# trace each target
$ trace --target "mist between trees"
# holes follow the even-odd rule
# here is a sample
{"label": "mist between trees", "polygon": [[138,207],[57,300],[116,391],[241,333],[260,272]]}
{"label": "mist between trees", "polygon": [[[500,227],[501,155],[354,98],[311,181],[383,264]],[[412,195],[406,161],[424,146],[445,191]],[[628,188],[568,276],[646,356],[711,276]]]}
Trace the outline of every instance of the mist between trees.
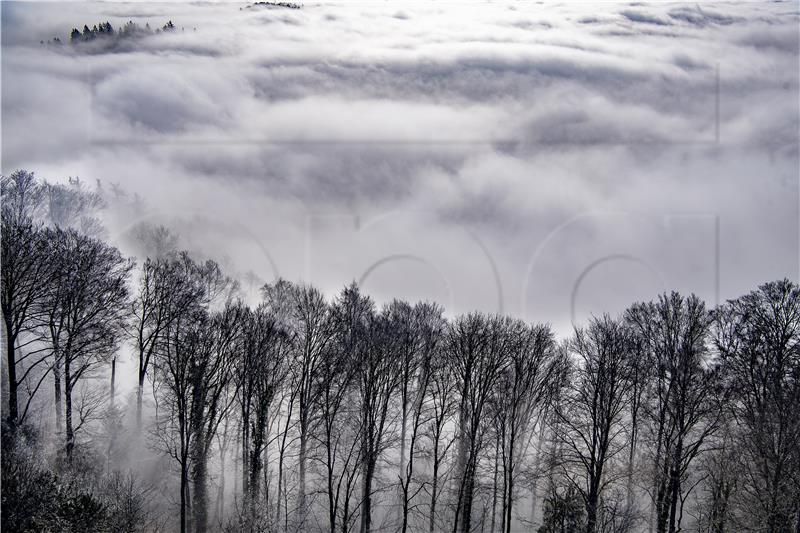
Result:
{"label": "mist between trees", "polygon": [[[5,338],[2,473],[2,531],[55,531],[434,532],[798,532],[800,521],[800,288],[789,280],[770,282],[713,310],[693,295],[662,294],[650,302],[632,304],[621,316],[598,316],[560,341],[546,324],[529,324],[511,317],[474,313],[448,319],[437,303],[395,301],[379,308],[353,283],[330,300],[312,286],[280,280],[262,286],[262,301],[252,308],[242,301],[237,284],[215,263],[175,249],[175,238],[163,227],[149,232],[149,254],[137,264],[105,241],[97,214],[104,196],[77,181],[53,186],[21,170],[2,179],[2,308]],[[135,391],[129,399],[118,397],[117,357],[130,353]]]}

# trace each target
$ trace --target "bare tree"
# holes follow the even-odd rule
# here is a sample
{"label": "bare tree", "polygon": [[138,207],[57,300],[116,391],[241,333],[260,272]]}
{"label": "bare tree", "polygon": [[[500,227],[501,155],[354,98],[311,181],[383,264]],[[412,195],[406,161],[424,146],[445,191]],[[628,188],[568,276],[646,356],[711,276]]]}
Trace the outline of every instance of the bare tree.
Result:
{"label": "bare tree", "polygon": [[728,405],[740,429],[735,452],[743,456],[744,478],[742,489],[746,495],[745,524],[769,533],[787,531],[800,526],[800,412],[800,287],[787,280],[765,284],[749,294],[727,303],[717,313],[715,341],[732,391]]}
{"label": "bare tree", "polygon": [[418,331],[416,327],[413,307],[405,301],[395,300],[390,303],[386,311],[390,314],[393,324],[393,331],[395,338],[394,347],[397,352],[395,356],[399,358],[401,367],[401,372],[399,388],[400,406],[400,456],[399,469],[402,476],[406,466],[407,429],[410,404],[420,364],[419,353]]}
{"label": "bare tree", "polygon": [[[31,173],[20,171],[2,179],[2,234],[0,242],[2,249],[2,268],[0,272],[3,323],[5,332],[6,364],[8,383],[8,422],[11,428],[24,420],[31,402],[49,371],[45,367],[49,353],[37,343],[41,339],[36,329],[41,319],[42,303],[47,293],[48,281],[52,271],[47,241],[41,224],[34,222],[35,211],[42,195],[42,189]],[[30,378],[35,379],[34,384],[21,413],[19,408],[18,388]]]}
{"label": "bare tree", "polygon": [[319,414],[318,428],[313,435],[323,449],[318,458],[325,473],[327,502],[328,524],[331,533],[335,532],[339,523],[341,531],[347,531],[351,520],[350,499],[355,488],[359,465],[358,460],[361,449],[361,419],[356,408],[353,387],[357,374],[353,371],[368,346],[368,327],[375,307],[369,298],[363,295],[354,283],[342,289],[333,306],[333,317],[336,327],[336,336],[327,356],[320,367],[318,378],[319,392],[316,409]]}
{"label": "bare tree", "polygon": [[289,358],[289,373],[285,379],[281,397],[278,401],[278,416],[275,422],[277,426],[282,422],[283,428],[278,430],[278,465],[277,492],[274,524],[278,529],[281,525],[281,514],[284,513],[284,530],[288,531],[289,527],[288,497],[284,473],[285,458],[291,442],[289,438],[291,428],[296,421],[293,415],[299,388],[299,375],[296,371],[294,354],[297,347],[298,332],[294,302],[294,286],[289,282],[283,279],[278,279],[272,284],[266,284],[261,289],[265,305],[280,327],[289,337],[287,341],[295,347]]}
{"label": "bare tree", "polygon": [[192,330],[196,315],[203,312],[199,309],[192,309],[185,312],[173,322],[168,329],[156,369],[157,373],[159,401],[154,431],[161,448],[177,462],[180,474],[180,516],[179,520],[181,533],[187,533],[187,515],[190,467],[189,456],[191,448],[190,409],[191,395],[190,374],[192,351],[195,336]]}
{"label": "bare tree", "polygon": [[[416,345],[416,360],[417,374],[414,378],[413,403],[410,407],[411,425],[408,446],[408,460],[404,461],[405,455],[401,453],[401,471],[399,478],[401,497],[401,532],[405,533],[409,530],[411,510],[415,507],[412,503],[415,499],[426,487],[426,482],[420,480],[415,468],[417,448],[425,427],[429,421],[436,418],[429,401],[428,391],[433,381],[437,354],[439,354],[444,326],[443,311],[441,307],[428,303],[419,303],[413,309],[413,321],[411,325],[413,333],[410,337]],[[405,362],[402,371],[405,380],[411,377]],[[405,451],[404,435],[401,435],[401,446]],[[412,493],[412,484],[415,480],[418,485]],[[408,395],[407,386],[404,395]]]}
{"label": "bare tree", "polygon": [[552,384],[551,378],[556,366],[552,356],[555,348],[555,339],[549,327],[542,325],[528,326],[521,322],[509,323],[510,346],[508,366],[499,376],[492,399],[494,406],[503,476],[502,486],[501,531],[510,533],[516,481],[519,476],[519,467],[531,438],[531,434],[542,414],[542,408],[548,403]]}
{"label": "bare tree", "polygon": [[499,376],[507,365],[510,342],[508,331],[509,321],[499,316],[491,317],[476,313],[456,318],[449,326],[445,340],[445,348],[449,362],[452,366],[458,392],[458,427],[457,474],[458,488],[452,529],[454,533],[460,532],[467,533],[472,530],[472,510],[476,484],[476,474],[480,453],[485,446],[484,438],[490,425],[485,418],[486,408]]}
{"label": "bare tree", "polygon": [[132,239],[136,252],[139,257],[147,257],[154,260],[165,259],[178,253],[179,247],[179,236],[168,228],[162,225],[157,226],[146,222],[139,222],[129,232]]}
{"label": "bare tree", "polygon": [[[568,341],[557,343],[549,327],[477,312],[446,321],[438,304],[393,301],[381,309],[353,282],[330,303],[317,288],[278,280],[262,287],[264,302],[252,310],[238,299],[238,286],[212,261],[199,261],[175,250],[176,241],[165,228],[139,227],[157,253],[144,262],[130,302],[127,283],[134,264],[100,239],[104,192],[74,179],[63,185],[40,183],[28,172],[2,177],[2,299],[9,399],[9,431],[3,431],[3,525],[29,520],[23,504],[37,499],[37,525],[49,530],[156,530],[161,527],[150,489],[118,473],[125,449],[126,417],[113,400],[116,379],[129,369],[137,390],[135,426],[141,430],[145,379],[151,379],[155,407],[152,437],[163,463],[173,465],[180,496],[180,531],[202,533],[215,529],[208,516],[209,489],[216,488],[215,519],[222,530],[246,532],[327,530],[331,533],[384,530],[468,533],[525,526],[542,532],[626,533],[634,530],[636,493],[644,487],[652,498],[651,525],[658,533],[751,531],[800,532],[800,287],[787,280],[768,283],[710,313],[696,296],[664,295],[654,302],[634,304],[621,319],[594,318]],[[33,397],[52,375],[57,427],[66,457],[53,461],[33,426],[40,417]],[[234,459],[234,516],[226,506],[226,463]],[[127,337],[137,365],[115,366],[119,343]],[[530,520],[517,516],[521,488],[532,491]],[[99,445],[96,464],[80,444],[89,436]],[[112,405],[103,409],[108,400],[105,366],[111,360]],[[30,464],[14,467],[18,450],[31,449]],[[540,504],[537,482],[548,480]]]}
{"label": "bare tree", "polygon": [[752,517],[750,516],[737,520],[734,507],[743,483],[747,458],[741,454],[738,445],[738,436],[734,434],[735,427],[732,420],[727,420],[719,434],[713,437],[714,441],[713,446],[704,456],[697,467],[700,473],[699,481],[703,491],[698,498],[697,529],[703,533],[725,533],[732,530],[741,524],[749,522]]}
{"label": "bare tree", "polygon": [[[22,414],[27,414],[30,403],[49,372],[53,374],[57,431],[62,431],[64,411],[62,403],[62,364],[59,341],[65,325],[56,308],[41,301],[46,298],[52,303],[54,278],[60,259],[55,251],[45,248],[52,245],[50,234],[41,233],[42,226],[65,229],[69,228],[82,235],[100,238],[106,233],[97,215],[104,204],[98,191],[87,188],[79,178],[69,178],[68,184],[55,184],[37,180],[33,173],[21,170],[2,178],[3,224],[4,324],[6,328],[7,357],[17,359],[17,348],[25,349],[24,362],[17,360],[15,364],[8,364],[10,397],[9,402],[9,418],[19,418],[18,387],[24,383],[29,395]],[[35,324],[42,326],[37,333],[49,340],[50,347],[39,346],[37,335],[30,335]],[[23,346],[15,346],[23,332],[26,338]],[[25,283],[25,279],[38,279],[37,283]],[[42,368],[48,359],[52,362],[48,369]],[[16,376],[17,367],[22,365],[20,378]],[[50,358],[45,357],[45,350],[50,350]]]}
{"label": "bare tree", "polygon": [[640,336],[632,334],[630,340],[631,370],[630,377],[631,381],[629,393],[630,398],[628,411],[629,443],[626,489],[626,505],[629,513],[635,514],[634,481],[640,431],[642,411],[651,371],[647,362],[650,360],[646,344]]}
{"label": "bare tree", "polygon": [[361,351],[357,366],[358,405],[361,418],[361,477],[362,483],[361,506],[361,533],[370,533],[372,529],[372,509],[374,482],[378,460],[389,444],[390,402],[399,385],[402,374],[402,360],[398,355],[397,346],[398,338],[394,336],[394,321],[397,317],[392,316],[390,307],[386,307],[380,314],[370,317],[367,331],[368,343],[365,350]]}
{"label": "bare tree", "polygon": [[49,324],[58,324],[58,336],[53,338],[55,356],[59,365],[63,366],[66,454],[70,458],[75,442],[73,419],[72,392],[80,380],[89,374],[95,366],[111,357],[117,348],[126,317],[125,310],[128,303],[128,278],[133,265],[132,261],[124,259],[118,250],[95,239],[83,235],[74,230],[57,230],[47,230],[47,237],[52,244],[51,255],[54,266],[53,275],[48,286],[48,295],[44,303],[44,310],[50,316]]}
{"label": "bare tree", "polygon": [[[247,530],[252,531],[255,524],[260,522],[261,480],[264,467],[263,457],[267,446],[267,431],[272,409],[288,372],[287,353],[290,348],[290,336],[275,319],[266,305],[262,304],[254,311],[246,311],[241,318],[243,323],[239,356],[235,369],[242,428],[241,447],[243,470],[243,491],[248,521]],[[267,489],[265,485],[266,500],[269,501]]]}
{"label": "bare tree", "polygon": [[50,226],[65,229],[71,229],[84,235],[100,239],[106,237],[106,231],[98,216],[99,212],[104,206],[104,201],[99,191],[86,186],[84,182],[77,177],[69,177],[67,184],[43,182],[43,196],[40,216]]}
{"label": "bare tree", "polygon": [[304,530],[308,512],[306,478],[308,455],[308,446],[315,414],[314,410],[320,390],[318,386],[318,373],[332,342],[335,332],[330,307],[321,292],[311,286],[300,285],[291,287],[290,296],[291,321],[294,327],[295,341],[291,366],[292,381],[295,390],[294,395],[297,405],[297,424],[299,435],[299,451],[298,462],[299,478],[295,522],[295,528],[300,531]]}
{"label": "bare tree", "polygon": [[631,381],[630,370],[630,335],[623,324],[607,316],[592,319],[588,328],[576,330],[571,349],[578,358],[566,392],[555,412],[559,420],[558,437],[565,446],[562,458],[566,467],[577,471],[577,480],[568,473],[567,477],[584,500],[586,511],[586,533],[594,533],[597,529],[599,507],[604,489],[614,480],[613,472],[609,472],[612,461],[627,445],[623,417],[628,404]]}
{"label": "bare tree", "polygon": [[181,255],[154,259],[147,258],[142,266],[136,297],[132,302],[131,313],[133,318],[130,323],[129,332],[135,346],[138,366],[137,379],[136,418],[137,429],[142,430],[142,409],[145,381],[153,357],[157,354],[168,328],[174,320],[184,312],[185,308],[201,297],[202,288],[182,274],[189,259],[185,252]]}
{"label": "bare tree", "polygon": [[154,431],[159,447],[177,462],[180,474],[180,531],[187,532],[187,515],[190,478],[194,489],[194,530],[205,531],[207,518],[206,485],[208,454],[218,427],[236,396],[230,387],[235,359],[233,351],[237,345],[242,309],[241,305],[227,305],[221,313],[210,312],[210,305],[231,287],[231,283],[214,262],[197,263],[184,255],[181,264],[181,275],[186,283],[193,285],[195,298],[171,321],[165,332],[155,364],[156,389],[159,401]]}
{"label": "bare tree", "polygon": [[684,501],[686,496],[684,484],[692,461],[705,450],[708,438],[718,427],[722,411],[722,400],[719,396],[721,382],[718,370],[711,359],[707,344],[711,318],[703,302],[693,295],[685,298],[674,292],[669,295],[662,295],[656,303],[636,304],[627,311],[626,316],[648,353],[647,363],[652,371],[649,379],[647,415],[653,444],[653,500],[657,531],[675,533],[680,527]]}
{"label": "bare tree", "polygon": [[[429,485],[428,533],[433,533],[437,528],[438,513],[437,506],[446,477],[443,467],[446,458],[455,440],[454,432],[448,433],[448,429],[457,410],[458,405],[456,400],[455,371],[448,358],[442,346],[443,338],[439,346],[432,355],[429,386],[428,391],[430,410],[430,420],[425,429],[424,434],[430,448],[428,454],[430,458],[431,470]],[[446,324],[442,323],[442,327],[446,332]]]}
{"label": "bare tree", "polygon": [[189,428],[191,436],[190,457],[193,488],[193,499],[192,506],[195,533],[205,533],[208,523],[208,461],[212,443],[221,422],[227,415],[236,396],[236,390],[231,390],[236,383],[233,379],[233,371],[237,358],[236,351],[240,346],[240,336],[243,323],[244,307],[240,304],[233,304],[210,316],[200,314],[189,340],[190,354],[188,374],[190,391]]}

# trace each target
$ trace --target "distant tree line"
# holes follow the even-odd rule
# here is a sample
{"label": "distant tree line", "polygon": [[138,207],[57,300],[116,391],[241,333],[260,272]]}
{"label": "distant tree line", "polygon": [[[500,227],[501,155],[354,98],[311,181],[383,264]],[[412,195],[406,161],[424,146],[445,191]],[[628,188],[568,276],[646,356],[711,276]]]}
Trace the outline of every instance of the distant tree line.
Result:
{"label": "distant tree line", "polygon": [[289,2],[258,1],[247,7],[257,7],[280,8],[297,9],[301,9],[301,4]]}
{"label": "distant tree line", "polygon": [[[448,318],[436,303],[395,300],[380,307],[353,282],[331,299],[312,286],[279,279],[263,285],[258,305],[246,305],[238,284],[217,263],[177,249],[176,241],[164,227],[148,231],[151,252],[138,264],[105,241],[96,214],[103,196],[79,183],[54,186],[20,170],[2,179],[2,311],[6,346],[2,470],[2,528],[9,531],[354,532],[513,532],[795,532],[800,531],[800,286],[788,280],[773,281],[711,310],[697,296],[665,293],[650,302],[635,303],[619,316],[597,316],[560,341],[548,325],[477,312]],[[160,464],[155,479],[139,479],[124,454],[147,449]],[[126,353],[136,392],[125,405],[116,397],[117,360]]]}
{"label": "distant tree line", "polygon": [[[113,45],[121,40],[145,36],[156,33],[167,32],[172,32],[177,29],[171,20],[159,28],[151,29],[149,22],[142,27],[131,20],[117,29],[115,29],[109,21],[94,24],[91,28],[87,25],[84,25],[83,30],[77,28],[73,28],[69,35],[69,42],[73,45],[77,45],[81,43],[98,42],[106,46]],[[46,43],[49,45],[59,45],[63,44],[59,37],[55,37]]]}

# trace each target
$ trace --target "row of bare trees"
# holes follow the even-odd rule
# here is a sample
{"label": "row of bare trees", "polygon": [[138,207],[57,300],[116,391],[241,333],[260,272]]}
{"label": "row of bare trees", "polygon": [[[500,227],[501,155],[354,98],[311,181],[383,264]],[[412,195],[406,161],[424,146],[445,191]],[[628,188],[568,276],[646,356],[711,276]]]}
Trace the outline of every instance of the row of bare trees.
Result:
{"label": "row of bare trees", "polygon": [[[263,286],[259,303],[248,306],[238,285],[217,263],[170,249],[160,249],[138,265],[103,240],[94,214],[103,198],[77,184],[57,186],[37,181],[29,172],[16,172],[2,181],[2,309],[6,339],[4,433],[14,435],[53,419],[61,465],[98,449],[97,428],[119,414],[117,358],[131,359],[129,433],[165,467],[154,482],[177,510],[168,527],[182,532],[421,531],[658,532],[800,532],[800,288],[790,281],[776,281],[711,310],[696,296],[665,294],[651,302],[634,304],[619,316],[599,316],[561,342],[548,326],[480,312],[449,318],[438,304],[394,301],[379,307],[353,283],[330,299],[313,286],[279,280]],[[152,531],[152,522],[144,521],[130,531]]]}

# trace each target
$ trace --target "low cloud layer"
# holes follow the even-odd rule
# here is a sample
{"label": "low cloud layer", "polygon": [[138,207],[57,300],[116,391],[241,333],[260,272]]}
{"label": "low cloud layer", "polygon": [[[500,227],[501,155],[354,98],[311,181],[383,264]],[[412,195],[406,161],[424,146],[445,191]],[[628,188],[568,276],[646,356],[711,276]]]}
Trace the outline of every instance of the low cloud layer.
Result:
{"label": "low cloud layer", "polygon": [[[185,244],[216,258],[244,279],[269,280],[277,275],[314,282],[330,293],[355,278],[380,301],[395,297],[436,299],[454,313],[477,309],[506,312],[553,323],[561,333],[591,313],[611,312],[667,289],[696,292],[712,304],[776,277],[798,278],[798,20],[797,3],[603,4],[368,2],[306,2],[301,10],[273,9],[235,4],[2,3],[2,171],[27,168],[50,180],[71,176],[120,184],[144,198],[144,208],[109,219],[114,238],[124,247],[130,229],[142,220],[174,226]],[[179,31],[149,36],[106,52],[40,45],[56,35],[65,41],[70,28],[107,20],[117,28],[129,20],[158,27],[172,19]]]}

